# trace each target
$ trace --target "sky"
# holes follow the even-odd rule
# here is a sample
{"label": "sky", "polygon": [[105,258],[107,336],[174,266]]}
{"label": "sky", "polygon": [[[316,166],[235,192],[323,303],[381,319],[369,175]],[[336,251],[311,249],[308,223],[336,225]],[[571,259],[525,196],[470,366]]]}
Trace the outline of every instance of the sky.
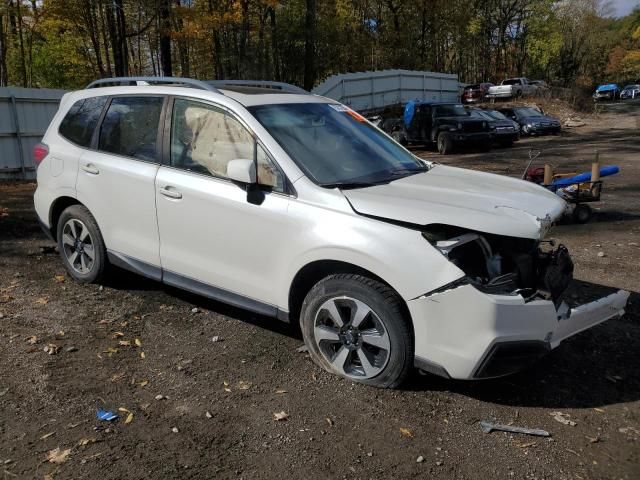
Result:
{"label": "sky", "polygon": [[613,14],[617,17],[624,16],[628,14],[632,11],[635,6],[640,6],[640,0],[610,0],[615,13]]}

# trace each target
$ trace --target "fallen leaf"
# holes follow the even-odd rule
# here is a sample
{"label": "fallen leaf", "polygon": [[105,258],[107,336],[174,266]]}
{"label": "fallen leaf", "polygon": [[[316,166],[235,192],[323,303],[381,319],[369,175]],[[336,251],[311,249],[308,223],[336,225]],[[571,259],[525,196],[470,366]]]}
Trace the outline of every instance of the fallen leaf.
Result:
{"label": "fallen leaf", "polygon": [[225,387],[224,390],[225,392],[230,393],[232,390],[229,388]]}
{"label": "fallen leaf", "polygon": [[36,299],[35,303],[39,304],[43,304],[44,305],[48,303],[49,301],[50,300],[46,297],[41,297],[37,299]]}
{"label": "fallen leaf", "polygon": [[147,380],[145,380],[139,383],[140,388],[141,387],[146,387],[144,386],[148,385],[149,381]]}
{"label": "fallen leaf", "polygon": [[277,394],[283,394],[288,393],[287,390],[281,389],[279,389],[274,392]]}
{"label": "fallen leaf", "polygon": [[567,418],[571,415],[561,412],[551,412],[550,415],[551,416],[557,421],[562,424],[572,426],[576,426],[576,422]]}
{"label": "fallen leaf", "polygon": [[526,443],[519,443],[516,445],[520,448],[526,448],[533,447],[537,445],[537,442],[530,442]]}
{"label": "fallen leaf", "polygon": [[124,423],[127,424],[131,423],[132,422],[134,417],[133,413],[130,412],[127,416]]}
{"label": "fallen leaf", "polygon": [[238,389],[243,390],[248,390],[251,386],[252,385],[250,382],[242,381],[242,380],[238,382],[237,387]]}
{"label": "fallen leaf", "polygon": [[52,436],[56,433],[55,432],[52,432],[48,433],[40,437],[40,440],[43,440]]}
{"label": "fallen leaf", "polygon": [[109,347],[109,348],[101,353],[107,353],[109,357],[110,356],[115,353],[118,353],[118,349],[117,348]]}
{"label": "fallen leaf", "polygon": [[131,346],[131,342],[126,340],[121,340],[118,342],[120,346]]}
{"label": "fallen leaf", "polygon": [[115,383],[116,382],[124,378],[125,377],[125,373],[124,372],[120,372],[115,374],[111,377],[110,381]]}
{"label": "fallen leaf", "polygon": [[402,428],[399,429],[402,436],[409,438],[413,438],[414,436],[410,429],[400,427]]}
{"label": "fallen leaf", "polygon": [[142,346],[142,342],[137,338],[135,338],[134,342],[137,347],[141,347]]}
{"label": "fallen leaf", "polygon": [[289,416],[290,415],[283,411],[279,412],[273,413],[274,419],[276,421],[284,421],[288,420]]}
{"label": "fallen leaf", "polygon": [[124,407],[120,407],[119,406],[118,411],[128,413],[130,413],[130,409],[129,411],[128,409]]}
{"label": "fallen leaf", "polygon": [[325,419],[328,424],[328,425],[333,426],[334,424],[333,420],[331,418],[327,417]]}
{"label": "fallen leaf", "polygon": [[34,335],[27,338],[27,343],[31,344],[32,345],[36,344],[38,341],[38,340],[37,336]]}
{"label": "fallen leaf", "polygon": [[51,463],[60,464],[66,462],[71,452],[71,449],[62,450],[58,447],[49,451],[47,455],[47,461]]}
{"label": "fallen leaf", "polygon": [[79,446],[83,446],[87,445],[91,443],[95,443],[96,442],[96,438],[92,437],[88,438],[83,438],[79,440],[78,444]]}
{"label": "fallen leaf", "polygon": [[223,385],[225,386],[229,386],[229,382],[227,381],[223,381]]}
{"label": "fallen leaf", "polygon": [[605,413],[605,410],[601,408],[596,408],[598,407],[592,409],[599,413]]}
{"label": "fallen leaf", "polygon": [[60,349],[60,346],[50,343],[44,349],[44,351],[50,355],[54,355],[58,353]]}
{"label": "fallen leaf", "polygon": [[206,411],[205,414],[206,418],[210,419],[214,416],[210,413],[212,412]]}
{"label": "fallen leaf", "polygon": [[600,437],[598,436],[594,437],[586,436],[585,434],[585,438],[589,440],[590,443],[598,443],[600,441]]}
{"label": "fallen leaf", "polygon": [[55,275],[54,278],[55,281],[59,283],[63,283],[65,280],[65,276],[63,275]]}
{"label": "fallen leaf", "polygon": [[119,338],[124,337],[125,334],[123,332],[117,331],[112,334],[112,338],[115,339]]}
{"label": "fallen leaf", "polygon": [[143,359],[145,359],[145,354],[144,352],[140,352],[140,357]]}

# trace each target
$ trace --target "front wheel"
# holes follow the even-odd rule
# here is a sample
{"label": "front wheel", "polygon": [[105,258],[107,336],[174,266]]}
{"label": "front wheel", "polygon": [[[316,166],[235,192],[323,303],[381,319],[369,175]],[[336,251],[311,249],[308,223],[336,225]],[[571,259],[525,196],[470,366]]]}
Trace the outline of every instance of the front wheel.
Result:
{"label": "front wheel", "polygon": [[338,274],[326,277],[313,287],[304,300],[300,317],[301,327],[304,339],[314,362],[329,372],[367,385],[384,388],[392,388],[401,385],[413,366],[413,342],[408,320],[403,312],[402,301],[394,291],[382,283],[360,275],[350,274]]}
{"label": "front wheel", "polygon": [[437,142],[437,148],[439,153],[443,155],[450,154],[453,150],[453,141],[450,135],[445,132],[438,133]]}

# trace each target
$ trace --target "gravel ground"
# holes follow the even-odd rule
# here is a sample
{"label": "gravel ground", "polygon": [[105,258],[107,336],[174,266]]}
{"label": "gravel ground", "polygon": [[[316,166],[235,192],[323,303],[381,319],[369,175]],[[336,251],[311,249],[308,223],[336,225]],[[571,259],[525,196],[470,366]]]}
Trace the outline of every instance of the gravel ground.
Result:
{"label": "gravel ground", "polygon": [[[394,391],[370,389],[327,374],[313,365],[306,353],[297,351],[302,339],[287,325],[160,285],[118,270],[102,285],[80,285],[67,277],[52,244],[38,231],[32,204],[33,184],[0,184],[0,478],[185,479],[190,478],[333,478],[366,479],[407,478],[640,479],[640,213],[640,115],[621,109],[590,119],[587,125],[556,137],[522,140],[512,149],[438,157],[428,150],[417,153],[450,164],[511,175],[522,174],[529,147],[543,148],[543,158],[561,169],[587,171],[595,149],[600,150],[603,164],[620,164],[623,174],[607,179],[595,219],[588,225],[561,224],[552,235],[568,245],[577,264],[575,285],[569,298],[582,302],[623,287],[633,292],[626,315],[571,338],[529,370],[501,380],[459,383],[416,373],[404,387]],[[482,434],[480,419],[547,430],[553,435],[550,439],[503,433]],[[118,411],[121,420],[110,425],[95,419],[97,404]],[[576,424],[567,426],[552,417],[557,411]],[[287,420],[273,420],[278,412],[289,414]]]}

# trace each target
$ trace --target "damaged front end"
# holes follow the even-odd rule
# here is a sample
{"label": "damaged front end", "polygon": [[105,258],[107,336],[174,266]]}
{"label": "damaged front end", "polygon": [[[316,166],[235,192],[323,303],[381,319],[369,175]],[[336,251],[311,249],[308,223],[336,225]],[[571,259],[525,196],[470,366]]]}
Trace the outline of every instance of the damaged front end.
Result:
{"label": "damaged front end", "polygon": [[480,233],[442,225],[433,226],[422,232],[423,236],[450,261],[466,274],[465,281],[484,293],[499,295],[520,295],[527,301],[540,298],[552,300],[557,307],[561,304],[563,294],[573,279],[573,263],[567,249],[564,245],[555,246],[553,241],[540,242],[536,240]]}
{"label": "damaged front end", "polygon": [[422,230],[422,235],[444,256],[466,274],[457,281],[409,301],[408,307],[414,321],[416,365],[421,369],[452,378],[465,379],[492,378],[510,374],[522,369],[558,346],[563,340],[609,319],[623,315],[629,293],[621,290],[586,304],[572,307],[563,301],[563,296],[573,278],[573,264],[568,251],[563,245],[554,246],[553,242],[488,234],[445,225],[432,225]]}

